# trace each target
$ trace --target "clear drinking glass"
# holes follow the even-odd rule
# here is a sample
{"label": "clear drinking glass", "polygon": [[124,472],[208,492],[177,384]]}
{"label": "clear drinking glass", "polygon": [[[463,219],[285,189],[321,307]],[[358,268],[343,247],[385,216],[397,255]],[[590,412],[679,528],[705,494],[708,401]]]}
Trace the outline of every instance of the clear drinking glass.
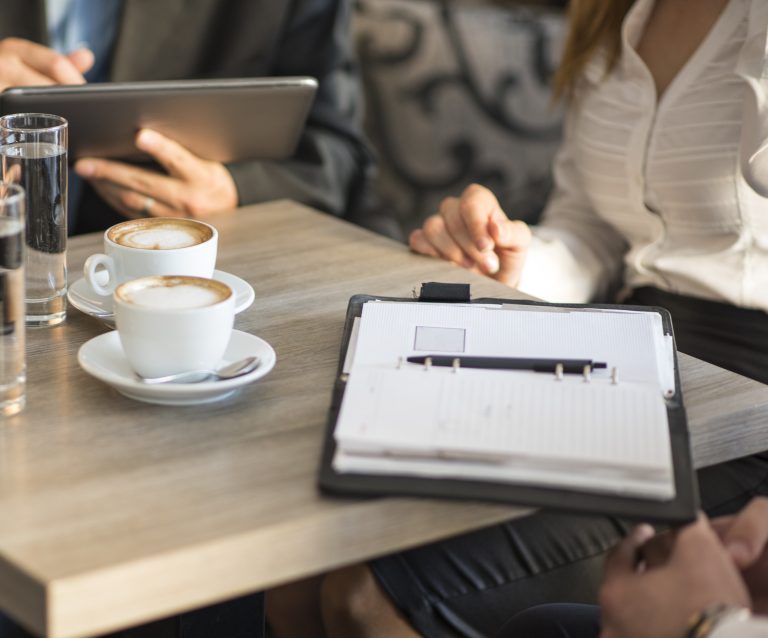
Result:
{"label": "clear drinking glass", "polygon": [[1,178],[6,182],[20,184],[26,193],[26,224],[25,228],[26,246],[26,324],[32,326],[47,326],[59,324],[66,319],[66,287],[67,277],[66,254],[67,224],[67,170],[68,122],[59,116],[33,113],[8,115],[0,118],[0,158],[2,162]]}
{"label": "clear drinking glass", "polygon": [[25,355],[24,231],[25,193],[20,186],[0,181],[0,384],[0,415],[8,416],[21,412],[25,403],[25,382],[26,378]]}

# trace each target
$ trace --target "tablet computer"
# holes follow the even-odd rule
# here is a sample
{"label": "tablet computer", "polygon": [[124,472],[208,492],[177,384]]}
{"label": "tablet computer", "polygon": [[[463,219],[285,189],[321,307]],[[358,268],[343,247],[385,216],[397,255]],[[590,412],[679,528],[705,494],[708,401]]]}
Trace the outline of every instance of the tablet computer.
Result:
{"label": "tablet computer", "polygon": [[0,94],[0,114],[33,112],[56,114],[69,121],[69,158],[94,157],[128,160],[150,160],[134,146],[136,133],[140,128],[151,128],[175,140],[200,157],[225,163],[248,159],[277,160],[288,158],[294,153],[317,88],[317,81],[310,77],[277,77],[273,78],[163,81],[10,88]]}

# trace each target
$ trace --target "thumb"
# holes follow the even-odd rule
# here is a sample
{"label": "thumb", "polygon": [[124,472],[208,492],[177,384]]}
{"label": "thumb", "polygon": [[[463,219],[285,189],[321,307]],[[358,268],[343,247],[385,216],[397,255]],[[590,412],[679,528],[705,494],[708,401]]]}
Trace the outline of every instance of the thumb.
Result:
{"label": "thumb", "polygon": [[90,69],[91,69],[95,61],[95,56],[91,50],[83,47],[70,52],[67,56],[70,61],[81,74],[85,73]]}
{"label": "thumb", "polygon": [[722,540],[735,563],[742,569],[749,567],[756,559],[760,557],[768,544],[768,499],[762,498],[756,498],[745,507],[733,520]]}
{"label": "thumb", "polygon": [[650,525],[644,524],[633,529],[628,536],[613,549],[605,561],[604,572],[604,581],[607,583],[614,579],[636,572],[641,547],[656,533]]}
{"label": "thumb", "polygon": [[530,229],[527,224],[522,221],[496,217],[489,220],[488,225],[488,231],[495,245],[495,251],[499,259],[499,268],[494,277],[498,280],[511,286],[517,286],[521,275],[532,236]]}

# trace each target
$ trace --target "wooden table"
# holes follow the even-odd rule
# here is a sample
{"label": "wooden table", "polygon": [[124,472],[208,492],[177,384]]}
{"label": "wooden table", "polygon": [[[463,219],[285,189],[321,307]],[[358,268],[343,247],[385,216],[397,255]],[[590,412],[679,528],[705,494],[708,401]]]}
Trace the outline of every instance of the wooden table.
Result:
{"label": "wooden table", "polygon": [[[353,293],[407,296],[420,282],[433,280],[472,282],[474,296],[512,296],[508,288],[441,262],[413,255],[403,246],[287,201],[244,209],[212,220],[220,232],[219,268],[247,279],[256,291],[256,303],[237,318],[236,327],[267,339],[276,349],[279,363],[270,375],[223,403],[194,407],[161,407],[131,401],[83,372],[75,361],[79,346],[106,329],[72,308],[65,326],[28,331],[28,404],[24,414],[0,423],[0,607],[35,632],[59,638],[92,635],[175,613],[486,525],[524,513],[521,509],[476,503],[407,499],[337,500],[318,495],[315,479],[347,301]],[[697,465],[702,466],[768,447],[768,387],[683,356],[683,379]],[[92,234],[70,241],[71,281],[78,279],[84,258],[100,249],[101,237]]]}

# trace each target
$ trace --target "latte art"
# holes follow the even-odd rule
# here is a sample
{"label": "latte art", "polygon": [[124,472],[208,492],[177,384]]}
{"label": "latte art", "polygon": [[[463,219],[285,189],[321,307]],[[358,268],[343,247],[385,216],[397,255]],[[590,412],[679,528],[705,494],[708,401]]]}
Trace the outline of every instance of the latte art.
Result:
{"label": "latte art", "polygon": [[129,280],[119,285],[114,292],[115,321],[122,349],[131,368],[142,377],[156,377],[194,370],[219,368],[230,339],[234,320],[235,295],[229,286],[217,280],[185,275],[156,275]]}
{"label": "latte art", "polygon": [[133,220],[116,225],[108,233],[109,239],[117,244],[127,247],[148,250],[176,250],[197,245],[209,240],[214,235],[207,225],[190,220],[181,220],[156,218],[152,219]]}
{"label": "latte art", "polygon": [[157,276],[144,278],[125,283],[119,287],[116,293],[121,300],[132,305],[155,309],[180,310],[200,308],[217,304],[232,296],[232,291],[227,285],[217,281],[202,278],[190,277]]}

